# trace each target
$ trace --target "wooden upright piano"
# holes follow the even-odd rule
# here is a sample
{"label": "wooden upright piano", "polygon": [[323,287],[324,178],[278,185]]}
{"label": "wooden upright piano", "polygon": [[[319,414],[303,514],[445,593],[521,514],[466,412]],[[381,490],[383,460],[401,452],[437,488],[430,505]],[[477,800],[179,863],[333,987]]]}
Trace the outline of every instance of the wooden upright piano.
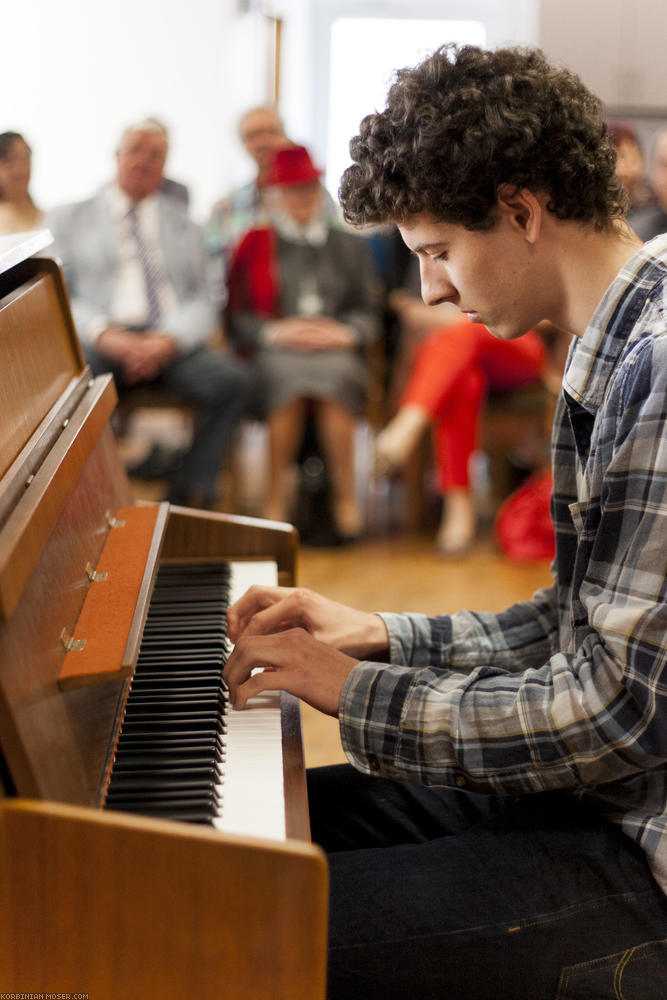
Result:
{"label": "wooden upright piano", "polygon": [[[318,1000],[325,992],[327,866],[321,852],[310,842],[297,702],[285,696],[269,696],[242,713],[229,712],[221,689],[211,679],[227,649],[223,613],[229,590],[270,573],[281,583],[294,583],[297,537],[288,525],[154,504],[134,504],[109,422],[117,399],[111,377],[92,378],[80,350],[60,267],[43,252],[51,240],[47,232],[0,240],[0,993],[77,993],[95,1000],[192,997],[238,1000]],[[259,732],[259,748],[252,743],[254,726]]]}

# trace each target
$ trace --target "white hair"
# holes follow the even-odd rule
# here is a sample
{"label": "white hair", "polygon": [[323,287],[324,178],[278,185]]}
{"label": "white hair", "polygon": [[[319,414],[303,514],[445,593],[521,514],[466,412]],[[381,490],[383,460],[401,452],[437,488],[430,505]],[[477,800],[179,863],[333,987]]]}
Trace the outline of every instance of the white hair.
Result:
{"label": "white hair", "polygon": [[130,135],[138,133],[149,133],[158,134],[163,137],[168,147],[169,138],[167,129],[160,121],[154,118],[148,117],[128,126],[122,132],[118,145],[118,151],[122,151],[126,146]]}

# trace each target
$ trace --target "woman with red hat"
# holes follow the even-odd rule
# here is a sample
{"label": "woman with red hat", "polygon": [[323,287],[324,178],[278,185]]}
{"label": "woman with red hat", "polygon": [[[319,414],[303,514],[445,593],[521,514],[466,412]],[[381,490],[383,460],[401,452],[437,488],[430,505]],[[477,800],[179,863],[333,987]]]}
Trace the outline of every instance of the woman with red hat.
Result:
{"label": "woman with red hat", "polygon": [[266,175],[265,184],[272,189],[271,225],[248,231],[234,255],[229,275],[227,319],[229,335],[237,350],[254,357],[261,377],[263,413],[269,429],[269,471],[263,515],[283,521],[289,517],[289,473],[300,446],[309,407],[313,407],[319,441],[331,480],[334,521],[341,540],[357,536],[361,527],[361,516],[355,492],[353,450],[355,419],[363,413],[367,380],[364,347],[378,335],[378,321],[372,302],[373,286],[372,266],[366,244],[360,236],[333,225],[324,208],[324,189],[320,181],[321,174],[303,145],[278,150]]}

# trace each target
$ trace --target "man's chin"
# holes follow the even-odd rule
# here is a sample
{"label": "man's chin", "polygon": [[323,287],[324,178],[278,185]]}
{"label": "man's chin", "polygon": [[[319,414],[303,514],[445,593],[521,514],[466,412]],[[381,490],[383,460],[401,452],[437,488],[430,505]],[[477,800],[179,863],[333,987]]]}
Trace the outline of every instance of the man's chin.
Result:
{"label": "man's chin", "polygon": [[525,335],[527,331],[520,327],[516,327],[508,325],[499,324],[487,325],[485,324],[490,333],[497,339],[507,341],[517,339]]}
{"label": "man's chin", "polygon": [[128,196],[134,201],[140,201],[152,194],[156,189],[147,187],[143,185],[132,185],[125,188]]}

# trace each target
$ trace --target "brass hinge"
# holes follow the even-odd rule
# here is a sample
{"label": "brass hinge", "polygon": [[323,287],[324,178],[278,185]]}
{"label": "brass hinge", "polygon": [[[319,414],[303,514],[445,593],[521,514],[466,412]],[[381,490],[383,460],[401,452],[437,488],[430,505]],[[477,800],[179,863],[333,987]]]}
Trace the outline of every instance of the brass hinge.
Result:
{"label": "brass hinge", "polygon": [[112,528],[121,527],[125,526],[126,520],[118,519],[108,511],[105,513],[105,518],[109,527]]}
{"label": "brass hinge", "polygon": [[87,643],[87,639],[74,639],[73,636],[69,635],[65,626],[62,631],[60,637],[61,643],[66,651],[79,651],[83,649]]}
{"label": "brass hinge", "polygon": [[91,582],[106,580],[108,576],[108,572],[104,571],[99,573],[95,571],[90,562],[88,562],[85,567],[85,571],[88,578]]}

